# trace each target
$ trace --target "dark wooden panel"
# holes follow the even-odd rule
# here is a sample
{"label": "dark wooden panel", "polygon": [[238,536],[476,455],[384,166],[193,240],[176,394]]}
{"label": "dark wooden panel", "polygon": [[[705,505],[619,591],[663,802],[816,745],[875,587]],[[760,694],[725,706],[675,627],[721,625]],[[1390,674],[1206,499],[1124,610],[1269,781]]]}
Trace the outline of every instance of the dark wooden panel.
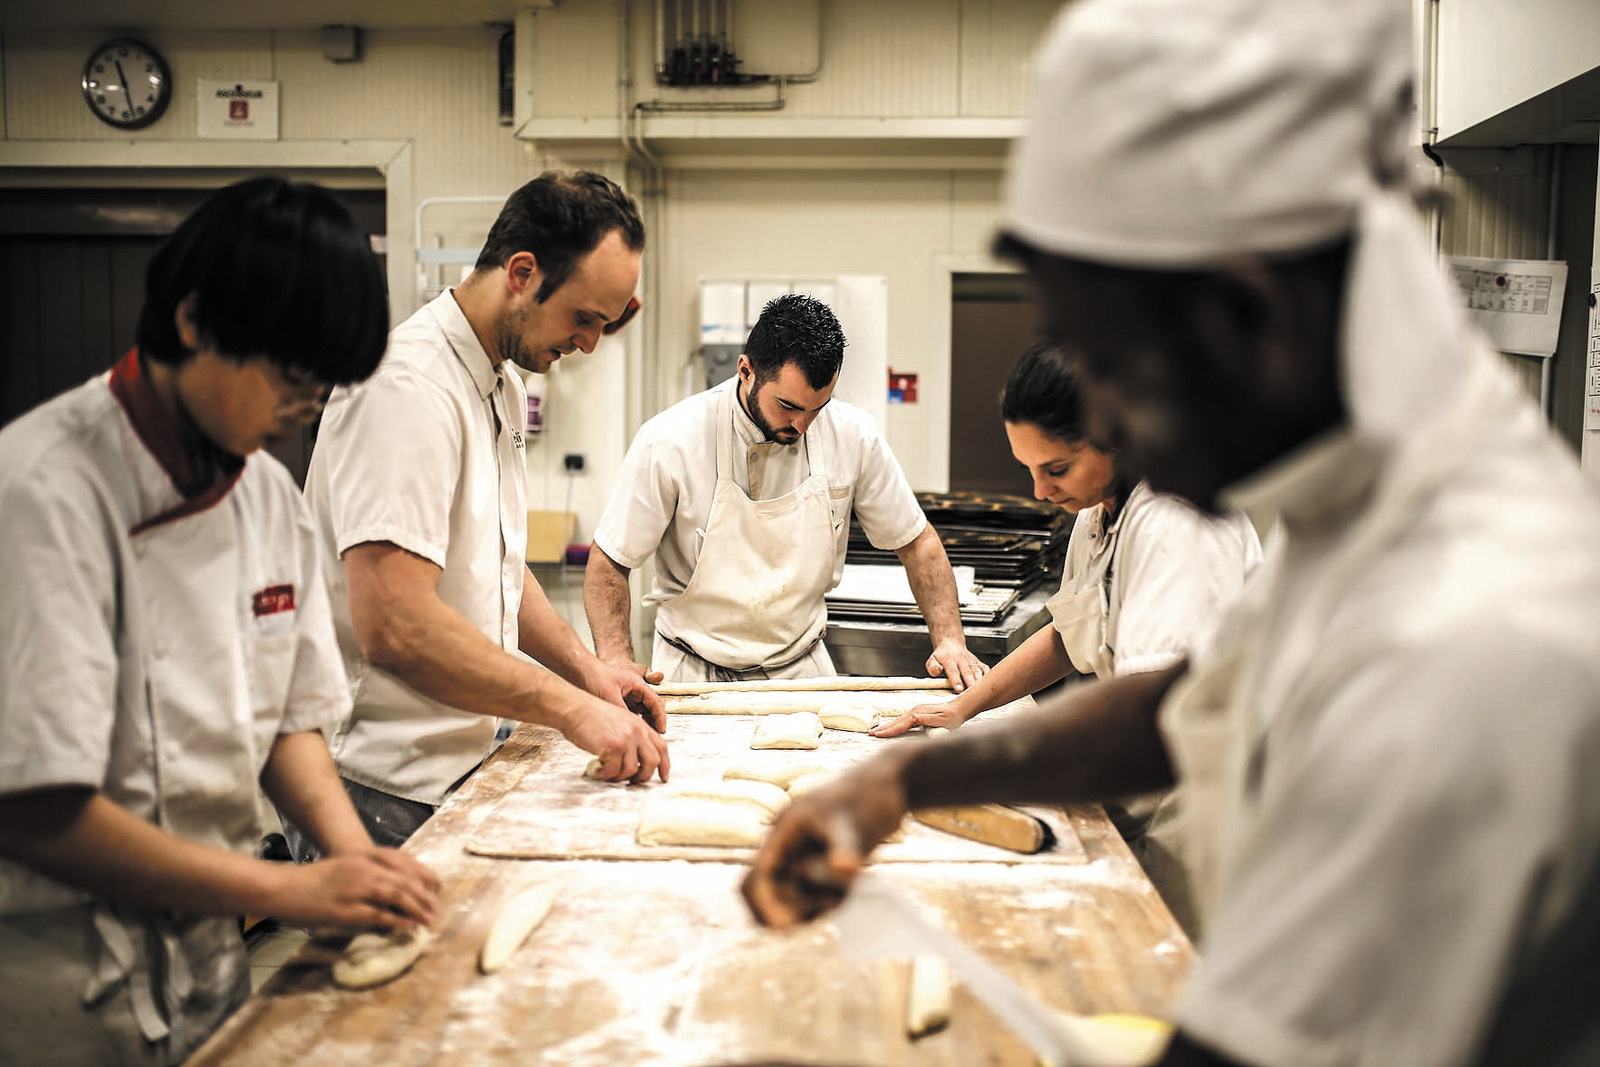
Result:
{"label": "dark wooden panel", "polygon": [[0,239],[0,426],[37,404],[40,395],[39,362],[38,241],[29,239]]}
{"label": "dark wooden panel", "polygon": [[1011,368],[1037,335],[1036,315],[1029,301],[985,293],[978,299],[956,299],[952,306],[950,447],[950,489],[1029,493],[1028,478],[1012,457],[999,412],[999,396]]}

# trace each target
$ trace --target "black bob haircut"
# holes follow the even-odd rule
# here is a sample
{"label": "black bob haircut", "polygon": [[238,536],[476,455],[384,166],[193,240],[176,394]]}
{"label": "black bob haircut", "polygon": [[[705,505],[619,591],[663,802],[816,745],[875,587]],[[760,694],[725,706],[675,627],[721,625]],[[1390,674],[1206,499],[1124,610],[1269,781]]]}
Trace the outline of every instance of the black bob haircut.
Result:
{"label": "black bob haircut", "polygon": [[744,346],[744,354],[749,358],[757,386],[773,379],[784,365],[792,363],[798,366],[811,390],[820,390],[833,381],[839,372],[847,342],[834,312],[824,302],[805,294],[793,293],[777,297],[765,305]]}
{"label": "black bob haircut", "polygon": [[142,357],[179,366],[194,356],[180,341],[174,317],[179,304],[193,296],[193,318],[202,338],[221,355],[234,360],[265,358],[283,368],[297,370],[324,384],[348,384],[367,378],[378,365],[387,344],[388,312],[384,275],[368,239],[329,192],[319,186],[267,176],[245,180],[223,188],[205,200],[156,251],[147,268],[144,300],[135,338]]}
{"label": "black bob haircut", "polygon": [[1034,426],[1051,436],[1070,444],[1077,444],[1087,438],[1079,376],[1069,352],[1045,338],[1040,338],[1032,343],[1013,367],[1001,393],[1000,404],[1002,418],[1006,423]]}
{"label": "black bob haircut", "polygon": [[604,237],[615,229],[630,252],[642,252],[645,242],[645,229],[637,202],[608,177],[584,170],[569,175],[558,171],[548,171],[529,181],[510,195],[490,230],[473,269],[486,271],[504,267],[513,254],[525,251],[533,254],[543,278],[534,300],[541,304],[570,279],[580,259],[592,252]]}

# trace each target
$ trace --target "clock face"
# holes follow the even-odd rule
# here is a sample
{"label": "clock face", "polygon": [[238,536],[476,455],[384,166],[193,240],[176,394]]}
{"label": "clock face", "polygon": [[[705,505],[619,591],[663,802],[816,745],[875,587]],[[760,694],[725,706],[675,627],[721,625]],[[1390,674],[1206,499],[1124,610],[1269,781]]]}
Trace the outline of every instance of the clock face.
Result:
{"label": "clock face", "polygon": [[164,60],[153,48],[131,39],[117,39],[108,42],[92,53],[85,65],[82,80],[83,93],[91,110],[101,120],[120,129],[138,129],[154,123],[165,110],[172,94],[171,77]]}

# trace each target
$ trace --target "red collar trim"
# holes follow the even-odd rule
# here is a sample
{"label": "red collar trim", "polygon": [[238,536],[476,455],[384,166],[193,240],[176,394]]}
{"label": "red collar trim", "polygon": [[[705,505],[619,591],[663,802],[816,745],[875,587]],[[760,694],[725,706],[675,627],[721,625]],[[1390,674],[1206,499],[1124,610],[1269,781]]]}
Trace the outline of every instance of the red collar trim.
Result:
{"label": "red collar trim", "polygon": [[[154,393],[138,352],[134,349],[129,351],[113,368],[109,381],[110,390],[127,415],[137,435],[183,498],[181,504],[142,521],[133,528],[133,534],[208,509],[226,496],[242,475],[243,461],[212,448],[212,452],[221,462],[184,447],[177,425]],[[208,469],[219,473],[207,476]]]}

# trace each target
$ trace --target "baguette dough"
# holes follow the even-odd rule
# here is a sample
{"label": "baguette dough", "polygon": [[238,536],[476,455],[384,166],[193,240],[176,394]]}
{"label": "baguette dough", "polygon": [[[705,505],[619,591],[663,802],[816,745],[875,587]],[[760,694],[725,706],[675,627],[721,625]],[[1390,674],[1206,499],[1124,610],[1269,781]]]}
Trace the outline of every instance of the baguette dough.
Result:
{"label": "baguette dough", "polygon": [[768,715],[760,719],[750,745],[751,749],[816,749],[823,730],[821,719],[816,712],[806,711],[787,714]]}
{"label": "baguette dough", "polygon": [[749,803],[690,798],[658,797],[645,804],[636,832],[636,840],[640,845],[725,846],[754,848],[761,844],[765,831],[764,822],[755,807]]}
{"label": "baguette dough", "polygon": [[416,926],[409,929],[361,933],[352,939],[332,967],[332,976],[336,984],[349,989],[363,989],[387,982],[408,970],[420,956],[432,938],[427,928]]}
{"label": "baguette dough", "polygon": [[546,918],[553,906],[560,890],[560,884],[553,882],[525,890],[510,899],[501,909],[491,926],[480,952],[479,965],[483,974],[491,974],[501,969],[528,937]]}
{"label": "baguette dough", "polygon": [[949,1022],[951,1003],[951,980],[947,964],[940,955],[921,955],[913,958],[911,962],[905,1021],[907,1035],[912,1039],[919,1038],[944,1027]]}
{"label": "baguette dough", "polygon": [[1057,1011],[1056,1016],[1063,1028],[1075,1036],[1093,1052],[1093,1058],[1085,1062],[1098,1067],[1147,1067],[1161,1059],[1172,1037],[1172,1026],[1161,1020],[1146,1016],[1125,1014],[1104,1014],[1088,1016]]}
{"label": "baguette dough", "polygon": [[723,779],[745,779],[769,783],[786,790],[791,783],[804,775],[829,771],[828,765],[814,759],[793,759],[775,754],[747,758],[728,767],[723,774]]}
{"label": "baguette dough", "polygon": [[802,775],[792,781],[788,787],[788,796],[793,798],[818,787],[833,779],[835,775],[829,771],[819,771]]}
{"label": "baguette dough", "polygon": [[826,728],[851,732],[866,733],[875,725],[879,715],[878,710],[869,706],[856,704],[824,708],[820,713],[821,724]]}
{"label": "baguette dough", "polygon": [[762,823],[768,823],[788,804],[790,797],[782,788],[769,782],[746,779],[727,779],[716,782],[672,784],[657,794],[663,798],[696,799],[748,804],[758,809]]}

